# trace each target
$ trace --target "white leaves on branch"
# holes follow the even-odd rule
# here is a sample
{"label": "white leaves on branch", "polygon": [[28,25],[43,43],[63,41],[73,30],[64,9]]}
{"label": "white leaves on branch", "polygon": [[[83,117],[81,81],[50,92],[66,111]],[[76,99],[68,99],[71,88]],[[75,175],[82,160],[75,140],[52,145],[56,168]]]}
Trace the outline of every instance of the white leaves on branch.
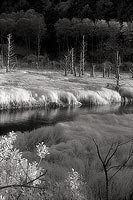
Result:
{"label": "white leaves on branch", "polygon": [[[30,163],[29,162],[25,157],[24,159],[22,154],[18,149],[14,148],[14,143],[16,139],[17,135],[13,132],[10,132],[8,136],[2,136],[0,140],[0,200],[5,198],[6,200],[11,195],[15,196],[18,191],[19,191],[17,188],[13,187],[7,187],[11,185],[31,185],[34,187],[41,184],[41,180],[38,177],[42,176],[43,169],[38,165],[38,162],[34,162]],[[40,158],[44,158],[46,154],[49,154],[48,149],[44,143],[40,143],[42,144],[37,145],[37,151]],[[28,195],[26,194],[25,193],[25,189],[23,189],[23,195]],[[8,186],[6,187],[8,188],[2,189],[2,188]]]}
{"label": "white leaves on branch", "polygon": [[68,188],[69,186],[72,193],[73,199],[78,200],[84,200],[86,199],[82,191],[83,186],[84,184],[82,180],[82,176],[76,171],[72,168],[72,171],[70,172],[68,172],[68,179],[67,177],[66,181],[68,185]]}
{"label": "white leaves on branch", "polygon": [[10,71],[10,70],[14,65],[16,61],[15,59],[16,59],[15,55],[17,55],[15,53],[14,42],[12,38],[12,35],[10,34],[9,33],[7,37],[8,43],[8,55],[7,62],[7,66],[6,70],[7,72]]}
{"label": "white leaves on branch", "polygon": [[51,154],[49,153],[49,149],[44,143],[43,141],[42,143],[41,143],[37,145],[36,146],[37,150],[37,154],[41,159],[45,158],[47,154]]}

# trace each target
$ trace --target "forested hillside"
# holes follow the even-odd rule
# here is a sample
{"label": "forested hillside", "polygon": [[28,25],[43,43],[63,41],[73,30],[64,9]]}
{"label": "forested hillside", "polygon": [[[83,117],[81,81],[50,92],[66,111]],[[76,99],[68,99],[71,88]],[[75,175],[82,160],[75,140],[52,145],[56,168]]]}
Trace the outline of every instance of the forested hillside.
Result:
{"label": "forested hillside", "polygon": [[133,18],[133,4],[131,0],[83,0],[42,0],[35,1],[28,0],[4,0],[0,2],[0,31],[1,47],[5,48],[7,41],[7,34],[12,33],[16,47],[18,56],[23,57],[31,54],[38,55],[42,55],[47,54],[51,58],[61,57],[69,49],[73,47],[76,49],[76,53],[79,54],[79,51],[82,41],[83,34],[85,36],[86,50],[89,62],[102,62],[107,59],[108,60],[113,61],[114,57],[114,51],[119,50],[124,61],[132,61],[133,49],[132,51],[133,41],[133,26],[132,22]]}

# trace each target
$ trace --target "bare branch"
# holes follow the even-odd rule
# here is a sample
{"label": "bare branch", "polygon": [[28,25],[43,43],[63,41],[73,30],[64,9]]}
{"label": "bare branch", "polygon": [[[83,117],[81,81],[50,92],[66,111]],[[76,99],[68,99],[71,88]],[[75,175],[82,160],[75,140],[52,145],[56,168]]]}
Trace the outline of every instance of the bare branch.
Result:
{"label": "bare branch", "polygon": [[133,72],[133,71],[129,66],[129,70],[132,74]]}
{"label": "bare branch", "polygon": [[30,184],[37,180],[43,176],[45,176],[47,172],[47,169],[45,172],[36,178],[30,181],[25,184],[15,184],[3,186],[0,186],[0,190],[11,188],[28,188],[41,189],[45,189],[42,187],[35,186],[31,185],[28,184]]}
{"label": "bare branch", "polygon": [[122,163],[121,164],[118,170],[110,177],[109,181],[111,181],[114,176],[124,167],[126,167],[126,165],[132,156],[133,155],[132,152],[132,145],[129,152],[129,154],[126,160]]}
{"label": "bare branch", "polygon": [[106,161],[112,149],[113,145],[113,143],[112,143],[107,154],[105,158],[104,163],[106,163]]}
{"label": "bare branch", "polygon": [[48,170],[45,171],[45,172],[36,178],[28,182],[27,184],[30,184],[44,176],[45,176]]}
{"label": "bare branch", "polygon": [[106,161],[106,166],[107,166],[109,162],[115,154],[117,151],[119,147],[119,143],[117,143],[116,147],[113,152],[110,156]]}
{"label": "bare branch", "polygon": [[93,141],[96,147],[98,156],[104,167],[104,162],[101,156],[101,154],[98,146],[95,140],[94,139],[93,137]]}
{"label": "bare branch", "polygon": [[109,171],[111,171],[109,170],[116,168],[118,168],[122,165],[115,165],[110,167],[106,170]]}
{"label": "bare branch", "polygon": [[106,164],[105,162],[106,166],[112,158],[114,156],[120,146],[121,147],[123,145],[130,143],[132,140],[130,140],[123,143],[117,143],[116,147],[113,152],[107,160],[106,158]]}
{"label": "bare branch", "polygon": [[21,185],[13,184],[12,185],[0,186],[0,190],[11,188],[29,188],[40,189],[44,189],[45,188],[41,187],[31,185],[27,185],[21,184],[23,185],[19,184]]}

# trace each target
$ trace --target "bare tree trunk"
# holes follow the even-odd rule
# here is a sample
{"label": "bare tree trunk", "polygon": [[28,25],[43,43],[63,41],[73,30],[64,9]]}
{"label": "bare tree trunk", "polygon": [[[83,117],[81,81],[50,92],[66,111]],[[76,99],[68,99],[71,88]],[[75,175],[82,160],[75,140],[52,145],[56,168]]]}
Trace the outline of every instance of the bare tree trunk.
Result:
{"label": "bare tree trunk", "polygon": [[97,66],[93,63],[92,63],[91,76],[91,77],[95,77],[95,66]]}
{"label": "bare tree trunk", "polygon": [[4,67],[4,59],[3,46],[1,48],[1,66],[3,70]]}
{"label": "bare tree trunk", "polygon": [[68,56],[65,56],[65,76],[67,76],[68,63]]}
{"label": "bare tree trunk", "polygon": [[79,70],[79,77],[81,77],[81,73],[82,63],[82,52],[80,53],[80,57]]}
{"label": "bare tree trunk", "polygon": [[82,48],[82,75],[84,75],[85,61],[85,36],[83,35]]}
{"label": "bare tree trunk", "polygon": [[72,47],[71,52],[71,74],[75,73],[74,72],[74,49]]}
{"label": "bare tree trunk", "polygon": [[105,63],[103,63],[103,79],[105,76],[106,71],[105,67]]}
{"label": "bare tree trunk", "polygon": [[132,78],[133,80],[133,71],[130,67],[129,70],[131,72]]}
{"label": "bare tree trunk", "polygon": [[2,36],[2,31],[1,33],[1,67],[4,68],[4,58],[3,45],[4,44]]}
{"label": "bare tree trunk", "polygon": [[38,69],[40,65],[39,61],[40,53],[40,33],[38,33],[37,41],[38,39],[37,44],[37,67]]}
{"label": "bare tree trunk", "polygon": [[111,73],[111,67],[109,65],[108,72],[108,79],[110,77]]}
{"label": "bare tree trunk", "polygon": [[106,166],[107,165],[103,166],[104,167],[105,181],[106,187],[105,185],[106,189],[105,187],[106,191],[106,200],[109,200],[109,183],[108,172]]}
{"label": "bare tree trunk", "polygon": [[12,39],[12,35],[10,34],[9,33],[7,37],[8,43],[8,55],[7,59],[6,72],[9,72],[11,69],[11,64],[13,68],[14,67],[16,62],[15,58],[14,45]]}
{"label": "bare tree trunk", "polygon": [[119,52],[117,50],[116,61],[116,81],[118,88],[120,84],[120,59]]}
{"label": "bare tree trunk", "polygon": [[[98,143],[93,139],[93,141],[96,147],[97,154],[99,158],[99,160],[100,160],[103,167],[103,169],[105,176],[105,189],[106,193],[105,196],[105,200],[109,200],[109,185],[111,180],[115,177],[117,173],[121,171],[121,169],[122,169],[127,166],[126,165],[130,159],[130,157],[131,159],[133,155],[132,152],[132,146],[131,146],[127,155],[127,158],[120,163],[121,164],[115,165],[111,165],[110,167],[109,163],[111,163],[111,161],[116,154],[119,148],[123,145],[125,145],[132,142],[131,140],[128,141],[124,143],[116,142],[118,143],[112,143],[104,158],[103,158],[101,153],[100,150]],[[112,172],[111,174],[111,169],[114,169]],[[115,173],[114,171],[115,170]]]}
{"label": "bare tree trunk", "polygon": [[8,39],[8,56],[7,61],[6,72],[9,72],[10,68],[10,60],[11,46],[11,34],[8,34],[7,41]]}

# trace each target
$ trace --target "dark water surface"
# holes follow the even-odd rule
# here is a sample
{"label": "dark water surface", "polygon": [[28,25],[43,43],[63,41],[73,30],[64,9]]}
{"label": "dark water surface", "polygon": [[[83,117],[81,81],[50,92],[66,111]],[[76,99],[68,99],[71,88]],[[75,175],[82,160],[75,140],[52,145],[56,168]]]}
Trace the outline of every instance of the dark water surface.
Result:
{"label": "dark water surface", "polygon": [[126,105],[116,104],[114,105],[99,106],[87,107],[78,107],[70,108],[72,107],[67,108],[55,109],[37,109],[33,110],[17,111],[8,111],[0,112],[0,135],[6,134],[7,133],[13,130],[14,131],[19,131],[23,132],[27,131],[31,131],[35,129],[39,128],[43,126],[51,126],[56,124],[60,122],[70,121],[74,121],[80,114],[84,115],[93,114],[98,114],[96,115],[104,114],[113,113],[117,115],[128,114],[129,114],[133,113],[133,105]]}

